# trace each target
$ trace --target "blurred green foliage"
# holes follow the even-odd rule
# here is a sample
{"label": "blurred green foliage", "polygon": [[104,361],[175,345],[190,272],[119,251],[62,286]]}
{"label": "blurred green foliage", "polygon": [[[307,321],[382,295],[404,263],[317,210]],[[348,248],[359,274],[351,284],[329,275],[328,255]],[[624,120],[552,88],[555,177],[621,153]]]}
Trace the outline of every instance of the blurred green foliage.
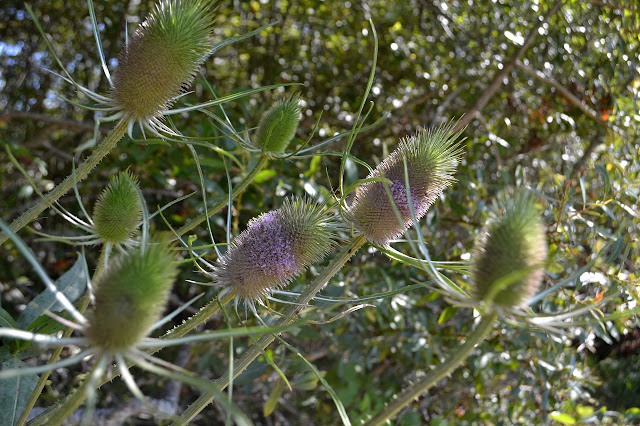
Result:
{"label": "blurred green foliage", "polygon": [[[433,258],[441,261],[465,259],[486,216],[486,207],[503,188],[530,186],[542,197],[551,253],[545,288],[564,283],[533,307],[539,313],[552,313],[586,304],[617,292],[606,312],[632,310],[638,297],[639,169],[640,9],[634,0],[620,0],[614,8],[601,1],[568,0],[539,30],[532,46],[517,61],[545,75],[546,82],[516,66],[466,129],[466,155],[456,174],[458,180],[432,208],[421,226]],[[301,145],[322,113],[317,139],[350,129],[367,82],[373,51],[367,19],[373,20],[380,38],[379,61],[371,97],[375,105],[368,121],[390,114],[384,123],[358,137],[352,153],[373,166],[404,136],[468,113],[498,72],[510,62],[534,25],[553,2],[457,1],[252,1],[220,1],[216,32],[218,39],[242,34],[277,20],[277,24],[247,40],[224,48],[202,67],[203,76],[220,95],[261,85],[295,81],[305,102],[302,122],[294,144]],[[464,365],[400,415],[397,424],[605,423],[630,422],[638,413],[637,357],[590,362],[589,351],[596,337],[611,341],[640,325],[635,314],[576,323],[565,335],[533,330],[507,317]],[[452,308],[442,296],[415,288],[329,324],[305,326],[288,338],[320,369],[341,398],[354,424],[379,409],[391,396],[444,359],[474,327],[472,311]],[[63,100],[78,98],[72,87],[47,70],[57,70],[21,3],[8,0],[0,8],[0,144],[9,146],[43,192],[61,180],[85,153],[73,151],[92,137],[94,116]],[[291,381],[291,392],[265,362],[256,362],[235,383],[234,398],[258,423],[335,424],[339,419],[329,396],[301,361],[280,346],[272,346],[269,353]],[[79,188],[85,205],[90,206],[111,175],[128,167],[138,175],[148,204],[153,207],[198,190],[196,165],[183,145],[146,143],[125,139]],[[286,194],[328,193],[338,184],[339,157],[318,156],[311,159],[273,160],[234,205],[231,232],[237,234],[251,218],[278,206]],[[107,91],[84,2],[34,1],[32,5],[64,64],[75,79],[98,93]],[[365,248],[332,281],[322,295],[336,297],[364,297],[428,280],[424,273]],[[103,47],[111,68],[125,41],[125,26],[132,31],[154,2],[95,1]],[[41,291],[41,284],[10,243],[0,248],[2,307],[16,318],[20,308]],[[39,198],[1,150],[0,155],[0,217],[8,222]],[[20,233],[55,279],[72,267],[76,254],[58,243],[36,242],[34,233]],[[174,118],[188,136],[217,137],[216,144],[239,154],[246,169],[256,159],[239,149],[202,114],[195,113]],[[226,111],[238,128],[255,128],[262,113],[281,95],[269,92],[231,103]],[[228,348],[204,343],[191,347],[191,370],[209,378],[225,372]],[[222,158],[201,148],[199,152],[209,196],[227,193],[227,184]],[[175,227],[202,210],[201,198],[196,195],[171,207],[165,216]],[[32,226],[53,233],[69,233],[61,218],[49,213]],[[44,403],[72,387],[72,376],[53,375],[57,387],[45,392]],[[174,291],[178,301],[187,300],[202,289],[182,280]],[[208,92],[197,83],[181,103],[195,103],[208,99]],[[212,219],[214,237],[225,240],[225,211]],[[350,183],[367,172],[352,163],[347,173]],[[562,280],[591,262],[589,272],[567,283]],[[125,386],[117,382],[104,387],[103,394],[116,394]],[[329,319],[341,310],[318,310],[318,319]],[[310,279],[310,272],[291,287],[299,292]],[[76,212],[74,196],[68,194],[61,202]],[[221,317],[206,323],[212,329],[224,327]],[[463,288],[467,286],[464,274],[450,275]],[[202,280],[194,271],[184,270],[184,279]],[[595,112],[600,121],[583,112],[578,103]],[[198,394],[191,390],[182,403],[191,402]],[[335,142],[327,150],[342,151],[343,144]],[[551,81],[565,88],[574,98],[564,95]],[[203,226],[197,235],[205,243],[207,232]],[[146,385],[148,396],[162,391]],[[232,164],[232,177],[242,170]],[[218,416],[213,407],[204,416]]]}

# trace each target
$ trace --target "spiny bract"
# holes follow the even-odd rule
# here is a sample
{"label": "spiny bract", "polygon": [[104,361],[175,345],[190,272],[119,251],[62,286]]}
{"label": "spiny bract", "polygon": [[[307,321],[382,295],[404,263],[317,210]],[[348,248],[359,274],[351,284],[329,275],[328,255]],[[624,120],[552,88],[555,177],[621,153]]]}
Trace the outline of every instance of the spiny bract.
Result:
{"label": "spiny bract", "polygon": [[301,110],[299,94],[296,94],[288,98],[279,100],[264,113],[259,123],[255,138],[256,147],[268,154],[283,154],[295,135],[301,116],[300,112]]}
{"label": "spiny bract", "polygon": [[546,236],[533,195],[527,191],[520,191],[514,194],[504,193],[500,195],[496,206],[492,211],[489,219],[480,233],[472,253],[472,292],[473,298],[480,301],[488,297],[497,305],[507,307],[524,304],[538,289],[544,274],[544,266],[547,255]]}
{"label": "spiny bract", "polygon": [[112,95],[115,104],[121,108],[133,121],[146,121],[161,115],[192,81],[198,68],[210,53],[213,46],[212,35],[213,25],[212,0],[162,0],[148,18],[140,25],[118,57],[118,66],[113,76]]}
{"label": "spiny bract", "polygon": [[89,323],[86,329],[86,335],[92,345],[113,352],[123,351],[136,345],[148,334],[153,325],[160,317],[165,308],[170,291],[178,271],[178,264],[168,243],[162,239],[147,245],[144,251],[139,248],[123,253],[111,261],[108,267],[96,282],[95,305],[88,315]]}
{"label": "spiny bract", "polygon": [[323,211],[323,206],[301,199],[287,199],[281,208],[271,211],[251,220],[246,230],[234,239],[227,253],[223,255],[212,274],[216,283],[236,291],[236,299],[245,301],[248,306],[254,307],[254,303],[270,295],[272,291],[286,285],[309,265],[325,256],[333,245],[335,237],[333,221]]}
{"label": "spiny bract", "polygon": [[126,170],[111,178],[109,185],[103,191],[95,204],[93,218],[96,234],[107,243],[117,244],[125,242],[132,237],[141,219],[142,211],[140,200],[137,189],[137,178]]}
{"label": "spiny bract", "polygon": [[[462,153],[458,139],[461,133],[451,134],[451,124],[431,131],[423,131],[402,141],[396,150],[377,167],[367,178],[377,178],[382,177],[388,179],[392,183],[377,181],[364,183],[357,188],[355,197],[348,211],[348,216],[356,229],[365,233],[367,240],[379,246],[388,246],[389,242],[398,237],[409,227],[413,225],[407,193],[404,162],[406,162],[410,196],[415,216],[418,220],[424,216],[431,205],[439,196],[445,188],[454,181],[453,175]],[[393,200],[400,216],[399,220],[389,199],[389,194]],[[385,189],[385,183],[389,193]]]}

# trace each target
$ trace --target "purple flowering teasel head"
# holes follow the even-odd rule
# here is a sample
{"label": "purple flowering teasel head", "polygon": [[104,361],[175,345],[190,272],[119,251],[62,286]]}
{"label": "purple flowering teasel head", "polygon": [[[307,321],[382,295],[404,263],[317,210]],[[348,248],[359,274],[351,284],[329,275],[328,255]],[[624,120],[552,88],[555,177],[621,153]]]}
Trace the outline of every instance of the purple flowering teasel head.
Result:
{"label": "purple flowering teasel head", "polygon": [[545,229],[541,221],[533,193],[521,190],[515,193],[508,192],[500,194],[487,222],[479,234],[471,256],[472,268],[472,297],[478,301],[489,300],[498,306],[509,307],[524,304],[538,290],[544,275],[544,268],[548,252]]}
{"label": "purple flowering teasel head", "polygon": [[221,258],[211,274],[215,283],[227,287],[227,291],[236,291],[236,300],[244,300],[245,305],[255,310],[255,302],[260,302],[274,291],[287,285],[308,266],[324,257],[334,245],[336,225],[333,219],[324,210],[324,205],[302,199],[286,199],[281,208],[263,214],[251,220],[245,230],[233,240],[229,249]]}
{"label": "purple flowering teasel head", "polygon": [[[462,154],[460,137],[461,131],[455,134],[451,132],[453,123],[432,130],[422,131],[401,141],[399,146],[366,177],[369,178],[386,178],[392,182],[373,181],[364,183],[357,188],[355,197],[347,213],[347,217],[356,230],[365,233],[367,240],[372,243],[383,247],[388,246],[390,241],[398,237],[413,224],[409,202],[410,197],[416,219],[420,220],[446,187],[455,181],[453,174]],[[397,216],[390,199],[392,198],[401,220]]]}

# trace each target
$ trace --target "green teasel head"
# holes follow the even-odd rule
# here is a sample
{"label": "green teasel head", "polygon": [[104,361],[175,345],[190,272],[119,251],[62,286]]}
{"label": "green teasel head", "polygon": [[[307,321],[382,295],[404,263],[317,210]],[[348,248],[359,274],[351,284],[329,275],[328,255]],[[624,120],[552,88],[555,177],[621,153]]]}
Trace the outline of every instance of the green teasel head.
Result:
{"label": "green teasel head", "polygon": [[373,181],[364,183],[356,188],[356,194],[346,215],[356,230],[365,233],[367,240],[372,243],[384,247],[388,246],[390,241],[400,236],[409,227],[414,224],[409,203],[410,197],[415,219],[420,220],[446,187],[456,180],[453,176],[462,154],[460,137],[461,131],[455,134],[451,132],[453,123],[432,130],[422,131],[401,141],[398,147],[367,176],[367,178],[385,178],[391,182]]}
{"label": "green teasel head", "polygon": [[544,275],[544,269],[548,253],[545,230],[532,192],[520,190],[514,193],[508,192],[500,194],[487,222],[479,234],[472,255],[472,297],[479,301],[492,301],[495,305],[506,307],[521,305],[531,298],[539,288]]}
{"label": "green teasel head", "polygon": [[137,29],[118,57],[118,66],[114,74],[111,91],[115,104],[135,120],[147,120],[160,116],[191,83],[199,67],[211,52],[213,45],[212,35],[214,18],[213,16],[214,0],[160,0],[155,9]]}
{"label": "green teasel head", "polygon": [[99,196],[94,208],[93,218],[96,234],[107,243],[117,244],[125,242],[133,236],[137,227],[141,220],[142,212],[141,202],[138,193],[137,178],[128,171],[124,171],[111,178],[110,183]]}
{"label": "green teasel head", "polygon": [[326,212],[323,205],[303,199],[287,199],[281,208],[265,213],[249,222],[247,229],[234,239],[229,249],[220,259],[212,274],[215,283],[226,287],[231,291],[235,290],[237,300],[244,300],[246,304],[253,307],[254,303],[270,295],[272,291],[284,287],[313,263],[323,258],[334,245],[336,237],[336,226],[334,220]]}
{"label": "green teasel head", "polygon": [[96,283],[95,304],[88,314],[89,323],[86,329],[86,336],[93,346],[99,347],[106,351],[115,352],[123,351],[136,345],[149,333],[154,323],[158,321],[164,311],[171,288],[178,272],[178,264],[167,240],[159,239],[146,245],[145,250],[137,249],[122,253],[111,261],[104,273],[100,275]]}
{"label": "green teasel head", "polygon": [[295,135],[301,116],[301,107],[299,94],[295,94],[287,98],[279,100],[264,113],[259,123],[257,131],[255,135],[255,145],[265,153],[278,155],[284,153]]}

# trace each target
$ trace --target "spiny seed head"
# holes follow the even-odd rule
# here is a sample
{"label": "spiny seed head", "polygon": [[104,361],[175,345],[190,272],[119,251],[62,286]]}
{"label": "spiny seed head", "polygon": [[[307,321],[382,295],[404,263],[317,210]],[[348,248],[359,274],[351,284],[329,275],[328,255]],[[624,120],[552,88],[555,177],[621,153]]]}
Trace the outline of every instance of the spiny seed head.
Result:
{"label": "spiny seed head", "polygon": [[[410,195],[416,219],[420,220],[446,187],[454,181],[453,174],[462,154],[462,150],[458,139],[461,133],[451,134],[451,124],[433,130],[420,132],[403,140],[398,147],[391,155],[378,165],[368,178],[384,177],[392,183],[377,181],[364,183],[357,188],[355,197],[349,209],[348,216],[356,229],[365,233],[368,241],[380,246],[388,246],[389,242],[399,236],[409,227],[413,225],[408,194]],[[389,198],[390,194],[401,217],[399,221]],[[408,193],[405,177],[405,161],[409,187]],[[389,192],[385,191],[385,184]]]}
{"label": "spiny seed head", "polygon": [[288,98],[279,100],[264,113],[259,123],[255,138],[255,142],[256,146],[266,153],[283,154],[294,137],[301,117],[301,113],[300,99],[297,93]]}
{"label": "spiny seed head", "polygon": [[140,25],[119,56],[117,68],[113,76],[112,96],[116,104],[135,120],[146,120],[160,116],[181,93],[191,84],[198,68],[210,53],[213,46],[212,37],[213,14],[211,0],[161,0],[147,19]]}
{"label": "spiny seed head", "polygon": [[124,253],[110,262],[108,267],[96,282],[95,305],[89,316],[89,324],[86,330],[86,336],[92,344],[105,350],[115,352],[125,350],[138,344],[149,332],[152,326],[160,317],[165,308],[169,293],[178,271],[177,263],[168,243],[164,239],[147,245],[143,253],[140,249]]}
{"label": "spiny seed head", "polygon": [[514,194],[505,193],[501,195],[486,224],[478,236],[472,255],[472,297],[477,300],[491,299],[498,306],[509,307],[525,303],[539,288],[544,272],[544,266],[547,256],[547,247],[545,229],[540,219],[533,194],[528,191],[520,191]]}
{"label": "spiny seed head", "polygon": [[142,211],[137,189],[137,178],[128,171],[124,171],[112,178],[109,184],[103,191],[95,204],[93,218],[96,234],[106,242],[114,244],[123,243],[132,237],[141,219]]}
{"label": "spiny seed head", "polygon": [[237,299],[243,300],[250,306],[267,296],[275,289],[281,288],[290,282],[308,266],[324,257],[334,244],[335,234],[335,225],[323,210],[323,206],[303,199],[287,199],[281,208],[265,213],[249,222],[247,229],[234,239],[228,251],[221,258],[212,275],[217,283],[235,290]]}

